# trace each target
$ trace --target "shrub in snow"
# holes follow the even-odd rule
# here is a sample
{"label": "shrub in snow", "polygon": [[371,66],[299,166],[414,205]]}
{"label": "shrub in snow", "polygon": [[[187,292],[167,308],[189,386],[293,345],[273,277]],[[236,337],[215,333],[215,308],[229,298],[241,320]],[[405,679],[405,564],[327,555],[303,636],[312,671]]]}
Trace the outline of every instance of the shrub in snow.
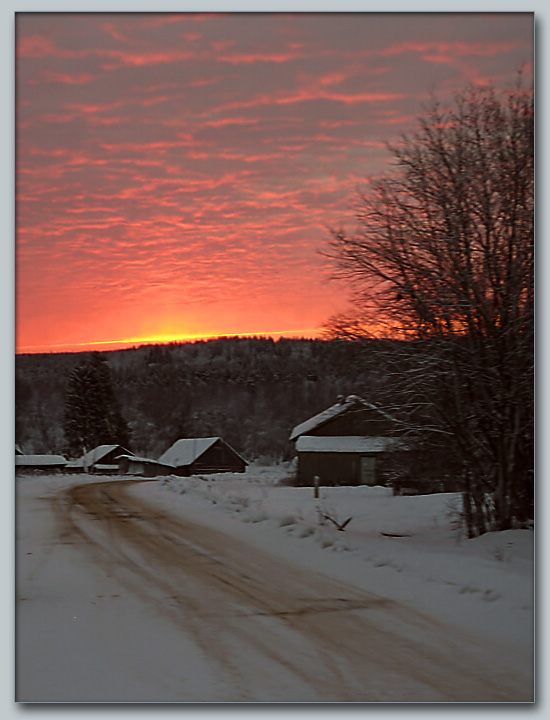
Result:
{"label": "shrub in snow", "polygon": [[237,509],[237,511],[248,508],[250,503],[250,498],[243,496],[233,496],[229,498],[231,502]]}
{"label": "shrub in snow", "polygon": [[461,587],[459,592],[460,594],[471,593],[476,593],[480,592],[479,588],[469,584],[467,584],[462,587]]}
{"label": "shrub in snow", "polygon": [[249,511],[244,514],[242,518],[243,522],[254,523],[262,522],[268,519],[267,514],[263,510],[260,509]]}
{"label": "shrub in snow", "polygon": [[286,475],[279,479],[276,483],[277,486],[285,486],[294,487],[298,485],[296,473],[292,473]]}
{"label": "shrub in snow", "polygon": [[286,515],[282,517],[281,517],[279,521],[279,525],[280,527],[284,527],[292,525],[296,523],[296,519],[291,515]]}
{"label": "shrub in snow", "polygon": [[336,514],[333,510],[327,509],[322,507],[317,507],[317,511],[318,521],[321,526],[323,526],[330,523],[336,527],[339,531],[343,531],[352,519],[352,517],[349,517],[343,520],[344,521],[339,520]]}

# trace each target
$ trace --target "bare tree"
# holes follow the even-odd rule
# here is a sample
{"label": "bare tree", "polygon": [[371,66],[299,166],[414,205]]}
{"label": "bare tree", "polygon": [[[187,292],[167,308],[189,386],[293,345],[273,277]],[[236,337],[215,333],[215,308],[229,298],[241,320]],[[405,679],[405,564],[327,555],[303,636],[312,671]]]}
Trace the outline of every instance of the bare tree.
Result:
{"label": "bare tree", "polygon": [[389,147],[396,161],[390,176],[374,181],[358,201],[356,233],[333,232],[328,253],[339,277],[350,281],[354,290],[354,315],[330,320],[326,329],[331,337],[384,336],[395,340],[382,348],[392,380],[394,402],[399,405],[405,427],[421,436],[445,437],[461,467],[463,480],[463,515],[470,537],[492,529],[504,529],[527,521],[533,513],[534,165],[533,94],[519,85],[502,95],[491,89],[469,89],[457,95],[450,108],[435,102],[419,120],[418,131]]}

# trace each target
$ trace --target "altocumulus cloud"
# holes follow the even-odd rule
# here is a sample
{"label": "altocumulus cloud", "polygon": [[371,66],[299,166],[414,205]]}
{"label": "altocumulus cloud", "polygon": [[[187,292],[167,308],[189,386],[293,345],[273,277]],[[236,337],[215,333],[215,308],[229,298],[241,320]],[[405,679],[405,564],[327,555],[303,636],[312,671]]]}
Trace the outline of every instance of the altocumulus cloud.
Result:
{"label": "altocumulus cloud", "polygon": [[326,282],[326,271],[317,252],[326,240],[326,227],[346,223],[357,188],[389,168],[385,142],[407,131],[433,89],[444,98],[469,81],[500,85],[511,84],[519,68],[532,71],[532,18],[531,14],[267,13],[249,14],[181,13],[18,13],[16,27],[17,79],[17,347],[79,347],[88,341],[108,342],[167,332],[178,335],[267,333],[281,329],[312,335],[333,313],[342,310],[343,289]]}

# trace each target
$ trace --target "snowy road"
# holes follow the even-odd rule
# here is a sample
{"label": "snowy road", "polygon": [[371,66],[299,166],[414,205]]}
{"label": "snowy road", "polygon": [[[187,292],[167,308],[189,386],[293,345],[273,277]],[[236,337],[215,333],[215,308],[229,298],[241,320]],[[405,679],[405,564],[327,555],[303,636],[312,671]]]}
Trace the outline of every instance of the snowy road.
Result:
{"label": "snowy road", "polygon": [[[53,513],[49,548],[26,565],[24,547],[20,550],[22,562],[19,578],[18,636],[22,636],[18,656],[18,700],[151,701],[337,701],[530,701],[533,689],[487,654],[482,644],[393,601],[279,560],[237,539],[151,505],[132,492],[133,480],[80,484],[60,492],[35,508],[35,512]],[[74,566],[74,577],[62,576],[63,595],[49,616],[51,638],[60,630],[55,623],[67,622],[69,610],[62,612],[73,595],[78,597],[78,610],[69,609],[74,623],[88,624],[78,635],[72,628],[60,643],[37,640],[40,594],[47,585],[45,566],[56,553],[65,553],[65,563]],[[37,682],[39,662],[58,663],[57,682]],[[122,641],[133,658],[125,664],[116,660]],[[129,675],[142,678],[140,690],[130,681]]]}

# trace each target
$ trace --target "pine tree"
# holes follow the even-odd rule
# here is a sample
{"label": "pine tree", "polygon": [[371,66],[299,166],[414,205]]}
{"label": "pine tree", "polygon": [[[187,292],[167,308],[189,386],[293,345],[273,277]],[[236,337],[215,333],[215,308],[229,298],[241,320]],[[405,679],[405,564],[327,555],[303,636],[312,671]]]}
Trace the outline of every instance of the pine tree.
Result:
{"label": "pine tree", "polygon": [[67,454],[73,457],[78,456],[101,444],[119,444],[127,447],[129,431],[112,388],[109,369],[105,358],[99,353],[93,353],[90,357],[78,365],[69,376],[66,399],[64,427]]}

